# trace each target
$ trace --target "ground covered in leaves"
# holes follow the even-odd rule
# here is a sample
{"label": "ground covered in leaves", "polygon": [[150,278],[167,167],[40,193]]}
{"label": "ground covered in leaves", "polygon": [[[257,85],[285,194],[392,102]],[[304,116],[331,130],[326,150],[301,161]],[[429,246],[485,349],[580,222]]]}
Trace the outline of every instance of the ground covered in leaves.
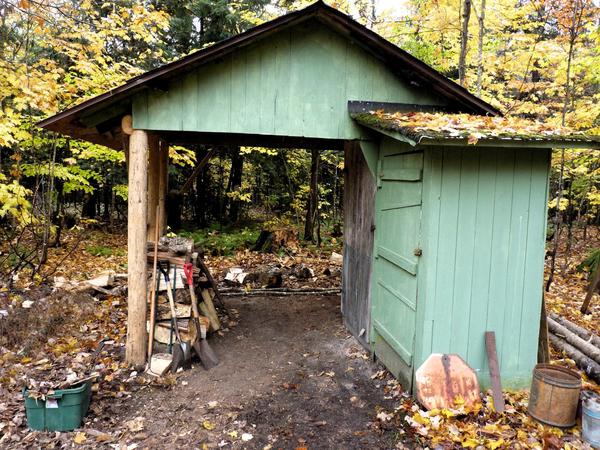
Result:
{"label": "ground covered in leaves", "polygon": [[[67,246],[50,250],[49,261],[64,261],[52,277],[58,283],[18,280],[16,289],[0,292],[0,402],[0,448],[46,447],[125,448],[195,447],[200,448],[375,448],[475,448],[572,449],[589,448],[580,440],[580,426],[565,430],[540,425],[527,415],[528,392],[504,392],[508,410],[502,415],[496,413],[486,392],[479,407],[468,409],[459,403],[454,409],[427,411],[420,408],[384,370],[374,364],[342,327],[338,296],[226,297],[235,314],[223,333],[210,339],[221,360],[220,366],[208,372],[198,367],[182,374],[156,379],[140,375],[123,364],[126,318],[126,298],[85,290],[57,288],[62,279],[77,280],[89,279],[106,270],[125,271],[124,237],[94,232],[90,241],[80,243],[76,252]],[[91,408],[81,429],[66,433],[40,433],[27,430],[21,390],[42,380],[85,376],[92,370],[97,375]],[[207,262],[220,280],[230,266],[240,267],[249,272],[263,266],[277,266],[284,273],[283,286],[290,288],[319,288],[340,286],[339,268],[332,264],[329,252],[321,254],[300,248],[270,255],[241,250],[231,257],[207,257]],[[585,240],[577,229],[570,249],[561,243],[555,281],[546,297],[549,309],[597,333],[600,327],[600,301],[595,296],[588,316],[578,312],[587,287],[586,276],[575,269],[591,248],[600,246],[599,229],[589,229]],[[308,278],[295,277],[295,268],[302,265],[311,268],[315,276]],[[574,362],[555,352],[555,363],[574,368]],[[101,339],[108,341],[93,365],[92,353]],[[598,385],[585,381],[584,388],[598,390]],[[255,283],[242,289],[261,288]]]}

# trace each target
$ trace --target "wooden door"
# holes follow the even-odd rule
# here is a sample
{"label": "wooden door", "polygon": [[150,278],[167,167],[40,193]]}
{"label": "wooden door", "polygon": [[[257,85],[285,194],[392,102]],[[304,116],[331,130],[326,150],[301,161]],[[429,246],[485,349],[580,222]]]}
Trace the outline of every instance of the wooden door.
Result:
{"label": "wooden door", "polygon": [[345,146],[344,216],[344,244],[342,290],[342,302],[341,306],[345,325],[363,346],[369,347],[371,296],[371,281],[373,250],[373,237],[376,182],[369,169],[360,146],[357,142],[347,142]]}
{"label": "wooden door", "polygon": [[388,150],[382,145],[378,165],[376,204],[375,257],[373,279],[372,337],[375,353],[393,373],[406,383],[412,383],[412,373],[415,335],[417,300],[417,276],[420,252],[423,152],[413,152],[399,153],[397,147]]}

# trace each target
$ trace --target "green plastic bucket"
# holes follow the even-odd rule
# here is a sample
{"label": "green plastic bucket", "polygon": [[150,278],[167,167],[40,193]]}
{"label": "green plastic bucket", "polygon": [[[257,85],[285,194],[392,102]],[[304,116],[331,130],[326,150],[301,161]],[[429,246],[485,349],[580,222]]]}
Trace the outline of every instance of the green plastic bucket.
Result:
{"label": "green plastic bucket", "polygon": [[23,390],[27,420],[29,428],[33,430],[44,431],[71,431],[79,427],[89,407],[91,396],[91,381],[88,381],[68,389],[54,391],[54,393],[46,396],[46,400],[31,398],[28,394],[28,390]]}

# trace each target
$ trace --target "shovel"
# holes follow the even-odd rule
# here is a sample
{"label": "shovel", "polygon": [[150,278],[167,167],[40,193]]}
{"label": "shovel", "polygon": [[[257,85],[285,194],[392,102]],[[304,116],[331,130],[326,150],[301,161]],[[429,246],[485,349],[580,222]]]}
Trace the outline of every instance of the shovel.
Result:
{"label": "shovel", "polygon": [[197,299],[193,283],[193,266],[190,262],[184,264],[184,272],[189,286],[192,308],[193,323],[196,328],[196,337],[192,345],[205,369],[208,370],[216,366],[219,362],[218,358],[206,340],[206,327],[201,326],[199,319],[200,315],[198,311]]}
{"label": "shovel", "polygon": [[176,373],[180,367],[187,369],[191,367],[191,348],[189,343],[182,341],[179,331],[176,312],[171,283],[169,276],[168,271],[163,269],[162,265],[159,266],[167,285],[167,295],[170,307],[173,326],[176,338],[176,343],[173,344],[172,351],[173,358],[171,368],[172,373]]}

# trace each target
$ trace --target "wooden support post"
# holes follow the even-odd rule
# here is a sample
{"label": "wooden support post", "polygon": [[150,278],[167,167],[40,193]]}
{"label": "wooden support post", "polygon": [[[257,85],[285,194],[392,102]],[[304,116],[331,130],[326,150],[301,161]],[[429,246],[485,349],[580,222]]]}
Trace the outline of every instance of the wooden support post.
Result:
{"label": "wooden support post", "polygon": [[147,304],[147,264],[146,260],[147,228],[147,169],[148,147],[148,134],[142,130],[133,130],[130,137],[129,154],[128,187],[128,312],[126,354],[126,362],[136,367],[141,367],[145,365],[147,352],[147,333],[146,326]]}
{"label": "wooden support post", "polygon": [[168,143],[164,141],[160,141],[159,146],[159,180],[158,193],[159,215],[159,234],[161,235],[165,234],[167,226],[166,215],[166,202],[168,190],[168,177],[169,155],[169,147]]}
{"label": "wooden support post", "polygon": [[147,223],[148,229],[148,236],[155,237],[156,215],[157,207],[159,203],[160,167],[160,162],[159,143],[158,136],[149,133],[148,138],[149,155],[148,158],[148,215]]}

